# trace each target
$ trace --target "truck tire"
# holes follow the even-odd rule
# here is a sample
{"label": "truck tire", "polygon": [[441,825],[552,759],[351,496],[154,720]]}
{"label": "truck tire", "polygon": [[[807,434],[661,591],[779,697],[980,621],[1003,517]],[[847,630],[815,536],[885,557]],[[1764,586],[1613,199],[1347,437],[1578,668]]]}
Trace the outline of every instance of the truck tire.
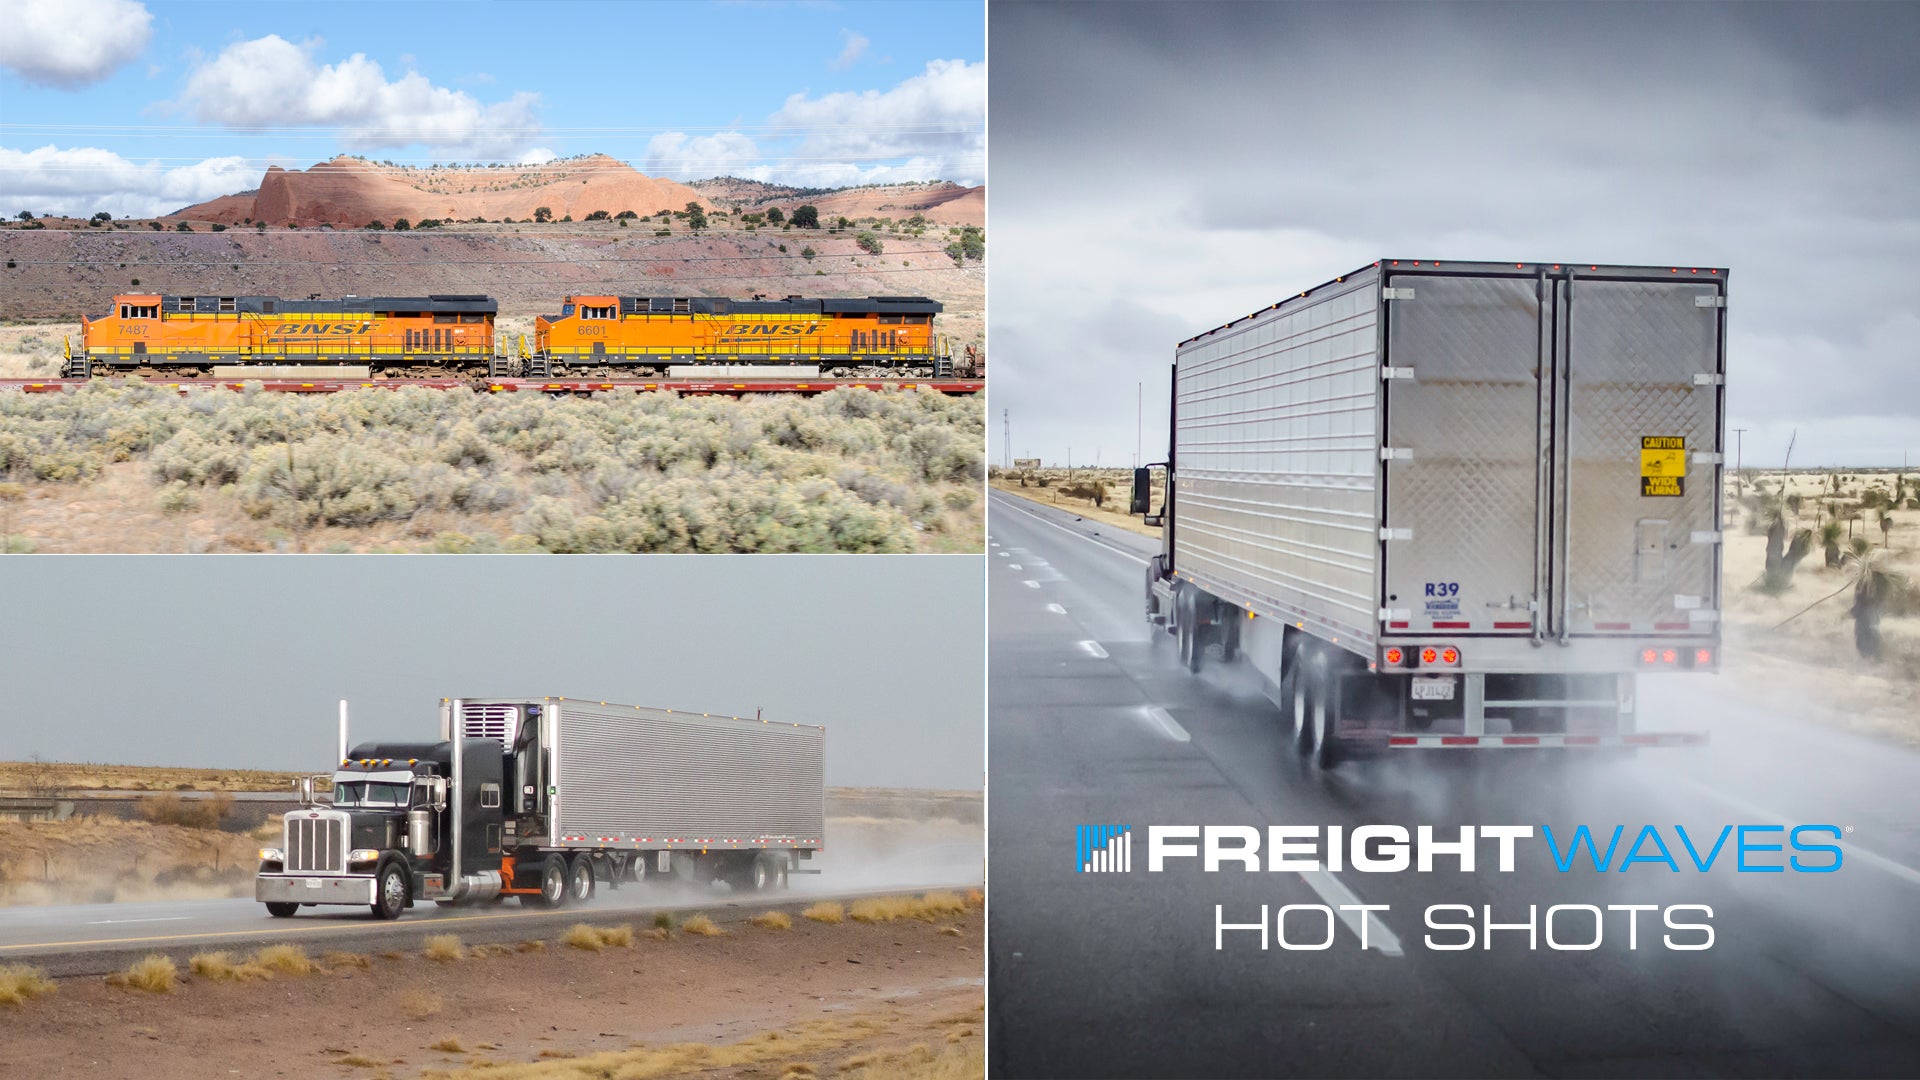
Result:
{"label": "truck tire", "polygon": [[1178,630],[1179,657],[1181,665],[1190,673],[1198,673],[1201,667],[1204,647],[1201,642],[1200,629],[1198,625],[1198,602],[1194,588],[1185,588],[1176,595],[1175,612]]}
{"label": "truck tire", "polygon": [[595,890],[595,874],[590,855],[577,855],[571,861],[568,868],[567,887],[568,902],[576,904],[584,904],[593,898]]}
{"label": "truck tire", "polygon": [[296,902],[266,902],[265,905],[270,916],[274,918],[284,919],[293,917],[298,911],[300,904]]}
{"label": "truck tire", "polygon": [[391,861],[381,866],[376,876],[375,900],[370,909],[376,918],[389,921],[398,919],[408,906],[410,887],[407,874],[400,864]]}
{"label": "truck tire", "polygon": [[1292,747],[1302,757],[1309,755],[1312,749],[1312,730],[1307,680],[1303,676],[1303,668],[1313,651],[1310,646],[1302,643],[1284,653],[1282,680],[1282,699],[1286,704],[1286,718],[1292,728]]}
{"label": "truck tire", "polygon": [[562,856],[550,855],[542,864],[538,880],[540,891],[535,900],[537,906],[548,908],[559,908],[568,901],[568,878],[566,862]]}
{"label": "truck tire", "polygon": [[1329,769],[1338,764],[1344,755],[1338,733],[1338,700],[1334,690],[1334,665],[1324,649],[1316,649],[1303,673],[1308,686],[1307,699],[1312,741],[1309,759],[1319,769]]}
{"label": "truck tire", "polygon": [[770,852],[761,852],[755,856],[749,869],[749,879],[748,884],[751,891],[762,892],[771,891],[781,887],[784,883],[785,873],[784,861]]}

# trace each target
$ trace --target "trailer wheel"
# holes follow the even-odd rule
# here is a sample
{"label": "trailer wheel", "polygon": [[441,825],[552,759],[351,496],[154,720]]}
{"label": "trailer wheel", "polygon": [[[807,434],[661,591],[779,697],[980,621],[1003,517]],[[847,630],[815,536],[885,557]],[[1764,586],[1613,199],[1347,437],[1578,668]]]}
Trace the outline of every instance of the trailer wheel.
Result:
{"label": "trailer wheel", "polygon": [[374,917],[385,920],[397,920],[408,906],[410,885],[399,863],[389,862],[377,873],[375,900],[371,907]]}
{"label": "trailer wheel", "polygon": [[591,900],[595,891],[595,876],[590,856],[581,855],[574,857],[569,868],[568,881],[568,898],[570,902],[583,904]]}
{"label": "trailer wheel", "polygon": [[1199,673],[1204,647],[1200,641],[1197,610],[1198,604],[1194,589],[1188,588],[1180,591],[1177,595],[1175,607],[1178,632],[1179,654],[1181,665],[1191,673]]}
{"label": "trailer wheel", "polygon": [[1313,656],[1314,650],[1303,643],[1284,652],[1282,679],[1282,699],[1286,704],[1286,715],[1292,726],[1292,747],[1302,757],[1309,756],[1313,748],[1313,730],[1311,720],[1310,680],[1306,678],[1303,669]]}
{"label": "trailer wheel", "polygon": [[779,858],[768,852],[760,852],[753,860],[749,873],[749,885],[752,891],[763,892],[779,888],[784,882],[784,866]]}
{"label": "trailer wheel", "polygon": [[1329,769],[1338,764],[1344,754],[1336,732],[1338,721],[1338,702],[1334,690],[1334,676],[1331,663],[1323,650],[1316,650],[1303,674],[1308,687],[1309,717],[1312,728],[1310,758],[1315,767]]}
{"label": "trailer wheel", "polygon": [[265,905],[270,917],[283,919],[293,917],[297,912],[300,906],[297,902],[266,902]]}

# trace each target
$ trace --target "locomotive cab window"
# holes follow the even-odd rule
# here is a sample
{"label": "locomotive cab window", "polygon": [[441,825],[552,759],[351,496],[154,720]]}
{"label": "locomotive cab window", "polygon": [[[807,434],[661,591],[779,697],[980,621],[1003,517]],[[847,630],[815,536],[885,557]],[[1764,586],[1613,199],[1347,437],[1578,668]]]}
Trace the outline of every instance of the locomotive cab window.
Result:
{"label": "locomotive cab window", "polygon": [[435,314],[433,320],[435,324],[451,324],[456,322],[456,316],[451,314]]}
{"label": "locomotive cab window", "polygon": [[898,315],[882,315],[877,318],[880,325],[900,325],[903,321],[903,317]]}
{"label": "locomotive cab window", "polygon": [[220,297],[218,303],[218,309],[220,313],[234,313],[237,311],[236,304],[236,299],[233,297]]}
{"label": "locomotive cab window", "polygon": [[610,320],[616,318],[617,306],[584,306],[579,310],[582,320]]}
{"label": "locomotive cab window", "polygon": [[122,304],[120,308],[120,318],[125,319],[146,319],[157,318],[159,314],[159,305],[128,305]]}

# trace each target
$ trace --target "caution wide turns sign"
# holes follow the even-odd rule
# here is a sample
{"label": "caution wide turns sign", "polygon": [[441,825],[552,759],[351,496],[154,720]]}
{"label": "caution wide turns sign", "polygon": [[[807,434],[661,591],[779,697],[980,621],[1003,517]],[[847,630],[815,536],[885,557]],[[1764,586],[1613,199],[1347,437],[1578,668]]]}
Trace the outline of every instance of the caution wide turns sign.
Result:
{"label": "caution wide turns sign", "polygon": [[1643,436],[1641,440],[1640,459],[1641,496],[1683,496],[1686,466],[1685,438],[1680,436]]}

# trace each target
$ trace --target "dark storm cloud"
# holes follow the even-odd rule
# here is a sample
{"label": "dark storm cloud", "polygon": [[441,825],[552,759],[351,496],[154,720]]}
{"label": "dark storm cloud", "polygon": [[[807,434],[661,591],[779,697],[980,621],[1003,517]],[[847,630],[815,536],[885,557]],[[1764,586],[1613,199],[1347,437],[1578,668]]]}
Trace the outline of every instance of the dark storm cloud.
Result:
{"label": "dark storm cloud", "polygon": [[[1164,415],[1165,370],[1174,342],[1382,256],[1605,261],[1733,268],[1729,394],[1733,421],[1771,455],[1800,427],[1796,460],[1898,463],[1920,440],[1920,322],[1906,267],[1920,251],[1920,79],[1910,51],[1920,36],[1920,8],[1913,5],[996,5],[993,11],[993,348],[998,361],[994,405],[1012,410],[1014,452],[1060,459],[1067,445],[1132,445],[1135,382],[1162,389],[1148,415]],[[1121,310],[1140,332],[1114,340],[1102,331]]]}

